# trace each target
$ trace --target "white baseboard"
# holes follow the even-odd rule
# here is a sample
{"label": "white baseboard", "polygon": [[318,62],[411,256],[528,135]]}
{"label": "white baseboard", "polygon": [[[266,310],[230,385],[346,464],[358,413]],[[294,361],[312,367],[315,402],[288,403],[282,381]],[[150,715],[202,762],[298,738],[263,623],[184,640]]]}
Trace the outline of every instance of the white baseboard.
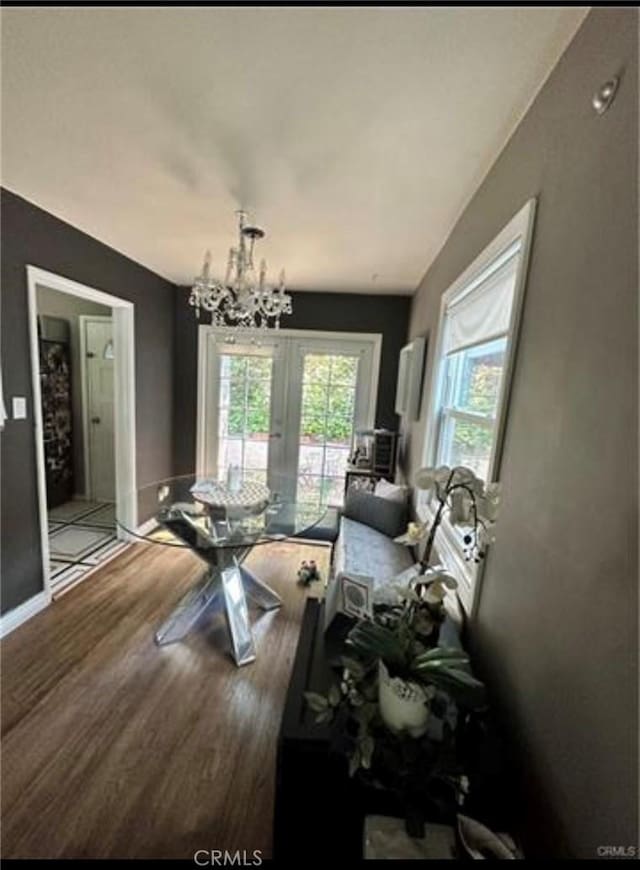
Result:
{"label": "white baseboard", "polygon": [[0,616],[0,637],[4,637],[49,605],[51,601],[51,597],[48,591],[44,590],[17,607]]}

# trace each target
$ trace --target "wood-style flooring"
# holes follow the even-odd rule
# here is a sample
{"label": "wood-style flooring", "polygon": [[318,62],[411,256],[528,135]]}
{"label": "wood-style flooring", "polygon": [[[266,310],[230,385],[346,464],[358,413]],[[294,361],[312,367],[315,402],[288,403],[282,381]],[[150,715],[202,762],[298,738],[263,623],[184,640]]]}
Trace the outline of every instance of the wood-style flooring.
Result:
{"label": "wood-style flooring", "polygon": [[271,851],[276,741],[306,597],[318,593],[296,584],[296,571],[303,558],[316,558],[324,577],[329,567],[329,548],[286,542],[255,547],[246,564],[282,595],[284,607],[270,613],[251,612],[258,657],[253,664],[237,670],[225,650],[225,632],[221,616],[213,617],[184,642],[158,649],[152,633],[201,570],[201,562],[187,550],[154,545],[135,544],[96,575],[8,636],[1,644],[2,686],[2,857],[90,857],[191,858],[197,849],[260,850],[265,858]]}

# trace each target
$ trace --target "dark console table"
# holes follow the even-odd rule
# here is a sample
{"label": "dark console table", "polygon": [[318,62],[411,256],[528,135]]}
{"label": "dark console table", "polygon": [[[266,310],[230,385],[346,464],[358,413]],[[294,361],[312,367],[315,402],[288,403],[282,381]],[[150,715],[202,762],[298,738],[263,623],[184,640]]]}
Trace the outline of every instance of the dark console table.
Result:
{"label": "dark console table", "polygon": [[355,796],[358,786],[349,778],[344,757],[330,752],[330,728],[315,724],[315,715],[307,708],[303,692],[310,691],[326,692],[333,679],[329,662],[331,651],[327,646],[323,629],[323,604],[311,597],[306,603],[297,650],[278,741],[273,856],[276,861],[295,861],[302,865],[311,860],[357,859],[361,858],[363,813]]}
{"label": "dark console table", "polygon": [[[324,612],[322,602],[309,598],[306,604],[278,741],[277,756],[273,854],[275,861],[303,863],[336,861],[336,857],[356,861],[362,858],[364,820],[367,814],[400,815],[383,792],[366,788],[349,776],[344,755],[332,751],[331,728],[315,724],[315,714],[307,708],[304,691],[326,692],[335,678],[330,663],[338,653],[351,623],[333,624],[328,636],[324,632]],[[470,777],[475,786],[464,811],[497,830],[513,830],[514,791],[495,723],[481,716],[469,734],[468,757]],[[457,639],[453,625],[444,624],[441,637],[446,645],[454,645]]]}

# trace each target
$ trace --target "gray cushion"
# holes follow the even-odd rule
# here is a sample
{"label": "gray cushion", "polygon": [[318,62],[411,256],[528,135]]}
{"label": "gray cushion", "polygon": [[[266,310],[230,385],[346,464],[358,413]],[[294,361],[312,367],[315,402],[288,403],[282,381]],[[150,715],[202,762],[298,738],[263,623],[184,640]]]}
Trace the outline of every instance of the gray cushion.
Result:
{"label": "gray cushion", "polygon": [[363,524],[343,516],[341,521],[340,532],[334,551],[334,573],[336,577],[342,573],[367,575],[374,579],[374,586],[377,587],[390,581],[414,563],[413,554],[409,548],[395,542],[385,535]]}
{"label": "gray cushion", "polygon": [[353,490],[348,492],[342,515],[348,518],[364,524],[391,538],[397,537],[406,531],[408,519],[408,508],[407,504],[380,497],[368,492]]}
{"label": "gray cushion", "polygon": [[295,536],[308,540],[314,540],[334,543],[338,537],[340,521],[340,511],[336,508],[327,508],[326,512],[316,524]]}

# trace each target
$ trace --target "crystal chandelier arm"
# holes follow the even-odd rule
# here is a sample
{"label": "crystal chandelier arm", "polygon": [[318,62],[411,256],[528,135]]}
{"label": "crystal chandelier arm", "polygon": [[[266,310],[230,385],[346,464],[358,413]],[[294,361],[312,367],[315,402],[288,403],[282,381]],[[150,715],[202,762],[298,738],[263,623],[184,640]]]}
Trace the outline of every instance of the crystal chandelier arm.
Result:
{"label": "crystal chandelier arm", "polygon": [[246,213],[242,210],[238,212],[239,216],[239,243],[237,251],[237,256],[236,264],[237,266],[236,275],[237,285],[241,283],[245,271],[247,259],[246,240],[244,232],[245,220]]}
{"label": "crystal chandelier arm", "polygon": [[229,251],[228,259],[224,282],[225,288],[230,284],[232,272],[234,264],[235,258],[235,251],[233,247]]}
{"label": "crystal chandelier arm", "polygon": [[277,286],[267,285],[267,266],[264,258],[260,262],[259,272],[257,276],[253,260],[255,241],[264,237],[264,231],[258,227],[246,225],[246,212],[238,210],[238,247],[230,247],[224,284],[211,276],[211,252],[206,251],[202,274],[196,278],[188,301],[194,307],[197,318],[201,307],[210,312],[215,325],[228,325],[243,329],[249,327],[257,328],[278,327],[281,314],[291,314],[291,296],[285,293],[285,272],[281,271]]}
{"label": "crystal chandelier arm", "polygon": [[203,282],[207,282],[209,280],[210,276],[211,259],[212,259],[211,251],[208,249],[205,254],[203,265],[202,274],[202,278]]}

